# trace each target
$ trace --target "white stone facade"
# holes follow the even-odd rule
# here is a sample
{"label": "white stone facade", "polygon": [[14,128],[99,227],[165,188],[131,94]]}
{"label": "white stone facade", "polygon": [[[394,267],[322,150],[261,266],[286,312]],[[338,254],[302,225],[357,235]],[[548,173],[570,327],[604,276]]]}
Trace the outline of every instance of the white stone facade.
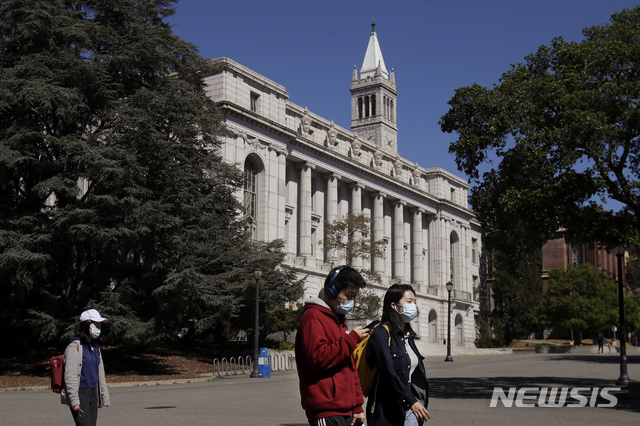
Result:
{"label": "white stone facade", "polygon": [[[218,104],[227,126],[238,136],[224,139],[220,152],[225,160],[251,172],[253,184],[237,196],[250,208],[255,224],[255,238],[264,240],[282,239],[286,241],[287,264],[307,276],[304,298],[317,296],[329,269],[340,264],[340,260],[330,259],[317,243],[324,238],[324,222],[338,219],[349,213],[363,213],[374,219],[372,234],[375,240],[383,239],[387,242],[384,259],[354,261],[353,267],[375,269],[383,278],[384,286],[372,288],[382,296],[389,285],[396,282],[409,283],[416,289],[420,314],[413,324],[420,337],[420,346],[439,344],[445,351],[444,341],[447,335],[447,292],[444,285],[451,280],[454,284],[451,323],[452,345],[472,346],[475,338],[475,318],[478,313],[479,264],[481,245],[481,229],[467,203],[468,183],[441,168],[425,169],[397,154],[397,145],[395,76],[379,66],[376,73],[362,68],[359,75],[354,69],[352,81],[352,132],[289,101],[285,87],[227,58],[216,59],[222,70],[206,79],[209,95]],[[369,110],[361,114],[358,101],[369,95],[378,95],[360,103]]]}

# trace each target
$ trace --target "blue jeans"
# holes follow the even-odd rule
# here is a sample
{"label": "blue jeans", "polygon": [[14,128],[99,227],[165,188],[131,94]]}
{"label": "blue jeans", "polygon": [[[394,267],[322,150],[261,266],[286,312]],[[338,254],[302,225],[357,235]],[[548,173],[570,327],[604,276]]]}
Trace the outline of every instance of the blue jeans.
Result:
{"label": "blue jeans", "polygon": [[405,419],[404,426],[419,426],[419,425],[418,421],[415,415],[411,409],[410,409],[406,411],[405,415]]}

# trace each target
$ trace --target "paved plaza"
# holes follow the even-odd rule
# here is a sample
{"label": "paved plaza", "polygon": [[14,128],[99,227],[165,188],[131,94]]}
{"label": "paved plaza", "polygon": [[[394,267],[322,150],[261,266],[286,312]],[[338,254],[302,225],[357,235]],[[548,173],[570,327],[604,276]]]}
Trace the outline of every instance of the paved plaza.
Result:
{"label": "paved plaza", "polygon": [[[527,425],[640,424],[640,400],[631,398],[625,393],[611,393],[618,398],[617,406],[610,408],[587,407],[529,408],[516,407],[506,408],[500,402],[496,408],[489,407],[494,387],[501,386],[507,392],[509,387],[572,387],[600,388],[614,386],[619,374],[619,356],[615,354],[518,354],[458,356],[453,352],[454,363],[444,363],[442,357],[428,357],[425,362],[430,382],[430,425]],[[295,372],[273,372],[270,378],[252,379],[245,375],[225,377],[212,381],[184,384],[110,386],[112,407],[100,410],[98,425],[252,425],[297,426],[307,425],[304,413],[300,407],[297,376]],[[72,423],[68,408],[59,404],[59,396],[47,390],[31,391],[9,391],[0,393],[0,425],[68,425]],[[640,352],[632,351],[628,357],[628,371],[630,379],[640,381]]]}

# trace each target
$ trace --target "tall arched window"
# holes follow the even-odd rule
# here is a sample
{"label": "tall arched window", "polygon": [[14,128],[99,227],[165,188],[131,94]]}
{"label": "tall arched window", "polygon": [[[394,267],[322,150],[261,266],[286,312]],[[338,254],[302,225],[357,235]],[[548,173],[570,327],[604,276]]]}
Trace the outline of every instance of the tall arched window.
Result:
{"label": "tall arched window", "polygon": [[366,96],[364,99],[364,108],[365,118],[369,117],[370,115],[370,100],[369,96]]}
{"label": "tall arched window", "polygon": [[363,117],[363,100],[361,96],[359,99],[358,97],[358,118],[362,119]]}
{"label": "tall arched window", "polygon": [[376,116],[376,97],[375,95],[371,95],[371,116]]}
{"label": "tall arched window", "polygon": [[450,269],[450,280],[454,285],[454,289],[458,288],[459,283],[456,282],[456,248],[458,241],[458,237],[456,233],[452,232],[450,236],[450,263],[449,261]]}
{"label": "tall arched window", "polygon": [[464,346],[464,329],[462,316],[458,313],[455,318],[455,344],[459,346]]}
{"label": "tall arched window", "polygon": [[244,182],[243,205],[244,214],[249,217],[250,217],[253,224],[254,232],[255,234],[255,225],[257,222],[257,183],[258,171],[254,163],[247,159],[244,166]]}
{"label": "tall arched window", "polygon": [[432,309],[429,313],[428,319],[429,323],[429,341],[433,343],[436,343],[438,338],[437,331],[437,316],[436,311]]}

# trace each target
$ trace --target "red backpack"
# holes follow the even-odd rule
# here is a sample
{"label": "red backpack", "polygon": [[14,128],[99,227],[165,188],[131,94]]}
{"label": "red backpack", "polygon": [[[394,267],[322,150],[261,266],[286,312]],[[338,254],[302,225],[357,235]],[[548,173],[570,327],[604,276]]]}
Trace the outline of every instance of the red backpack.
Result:
{"label": "red backpack", "polygon": [[[61,391],[64,387],[64,354],[51,357],[50,364],[46,368],[49,372],[50,377],[51,381],[51,391],[57,393],[61,393]],[[79,345],[77,341],[75,341],[77,349],[79,353]]]}

